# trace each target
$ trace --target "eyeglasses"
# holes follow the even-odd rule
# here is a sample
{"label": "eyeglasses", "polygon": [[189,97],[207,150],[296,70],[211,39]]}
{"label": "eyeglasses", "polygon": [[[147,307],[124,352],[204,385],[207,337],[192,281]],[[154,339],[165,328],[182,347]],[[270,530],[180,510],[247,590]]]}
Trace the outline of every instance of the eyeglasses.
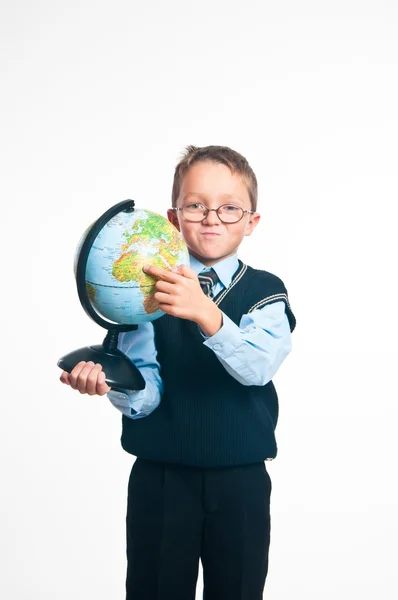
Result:
{"label": "eyeglasses", "polygon": [[231,204],[226,204],[222,205],[216,209],[210,209],[204,205],[199,203],[195,203],[180,207],[173,207],[172,210],[176,211],[180,211],[184,219],[191,222],[203,222],[211,211],[215,211],[221,222],[230,224],[239,222],[243,218],[246,213],[250,214],[254,214],[254,211],[246,210],[238,206]]}

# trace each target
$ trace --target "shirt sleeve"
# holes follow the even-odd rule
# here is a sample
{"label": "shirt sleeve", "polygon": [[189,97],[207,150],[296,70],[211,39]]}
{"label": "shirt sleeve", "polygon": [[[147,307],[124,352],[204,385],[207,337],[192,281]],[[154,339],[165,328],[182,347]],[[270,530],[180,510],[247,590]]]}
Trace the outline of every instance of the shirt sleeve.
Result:
{"label": "shirt sleeve", "polygon": [[144,323],[139,325],[137,330],[119,334],[118,347],[137,367],[140,371],[146,382],[146,387],[142,390],[111,390],[107,395],[111,403],[121,412],[129,418],[136,419],[144,417],[150,414],[159,405],[163,388],[154,340],[154,332],[152,323]]}
{"label": "shirt sleeve", "polygon": [[223,324],[220,330],[214,335],[207,338],[202,334],[205,339],[204,344],[214,351],[218,359],[229,374],[242,384],[248,386],[264,386],[271,380],[284,360],[292,349],[290,325],[285,310],[285,302],[279,301],[247,314],[243,315],[238,327],[228,316],[223,313]]}

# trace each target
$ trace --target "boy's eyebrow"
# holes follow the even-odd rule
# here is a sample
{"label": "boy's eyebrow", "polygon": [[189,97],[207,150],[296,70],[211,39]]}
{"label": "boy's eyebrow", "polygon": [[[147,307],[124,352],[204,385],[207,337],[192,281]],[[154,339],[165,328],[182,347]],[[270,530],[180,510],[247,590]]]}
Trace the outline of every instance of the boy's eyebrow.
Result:
{"label": "boy's eyebrow", "polygon": [[[222,194],[219,199],[223,199],[227,201],[232,200],[237,200],[243,203],[244,203],[243,199],[238,196],[231,194]],[[202,193],[188,192],[190,193],[185,194],[182,199],[184,201],[190,197],[196,197],[204,200],[206,199],[206,195]]]}

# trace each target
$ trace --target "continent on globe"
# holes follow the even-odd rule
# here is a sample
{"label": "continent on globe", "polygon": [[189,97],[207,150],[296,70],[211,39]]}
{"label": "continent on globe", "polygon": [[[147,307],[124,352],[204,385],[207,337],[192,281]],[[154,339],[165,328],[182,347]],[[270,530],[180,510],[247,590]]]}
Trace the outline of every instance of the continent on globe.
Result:
{"label": "continent on globe", "polygon": [[[164,228],[163,237],[159,237],[159,223],[157,219],[145,219],[135,221],[134,232],[125,232],[126,243],[122,244],[123,253],[113,264],[112,274],[118,281],[123,282],[137,281],[144,296],[143,304],[146,311],[149,315],[160,308],[154,297],[154,279],[142,271],[142,267],[148,262],[146,255],[146,247],[152,243],[156,249],[156,253],[152,258],[151,263],[161,268],[172,268],[185,244],[182,237],[177,237],[169,227]],[[130,250],[133,246],[134,250]]]}
{"label": "continent on globe", "polygon": [[86,286],[87,292],[90,302],[95,302],[96,296],[96,290],[94,286],[86,282]]}

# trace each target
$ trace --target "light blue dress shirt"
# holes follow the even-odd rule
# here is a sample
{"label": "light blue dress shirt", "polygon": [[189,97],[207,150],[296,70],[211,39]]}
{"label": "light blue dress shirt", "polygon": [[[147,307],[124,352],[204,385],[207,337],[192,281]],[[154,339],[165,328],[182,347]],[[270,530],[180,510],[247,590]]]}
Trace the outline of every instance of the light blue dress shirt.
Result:
{"label": "light blue dress shirt", "polygon": [[[228,373],[243,385],[249,386],[253,385],[264,386],[270,381],[292,348],[290,328],[283,301],[279,301],[247,314],[243,315],[238,326],[223,312],[223,326],[214,336],[206,337],[202,331],[203,343],[213,351]],[[108,398],[117,409],[130,418],[142,418],[151,413],[160,403],[163,387],[154,339],[153,323],[144,323],[139,325],[136,331],[120,333],[118,346],[140,370],[146,382],[146,389],[138,391],[121,391],[111,390],[108,394]],[[212,266],[220,280],[213,286],[215,296],[229,285],[239,265],[237,253]],[[204,269],[211,269],[190,255],[190,266],[198,274]]]}

